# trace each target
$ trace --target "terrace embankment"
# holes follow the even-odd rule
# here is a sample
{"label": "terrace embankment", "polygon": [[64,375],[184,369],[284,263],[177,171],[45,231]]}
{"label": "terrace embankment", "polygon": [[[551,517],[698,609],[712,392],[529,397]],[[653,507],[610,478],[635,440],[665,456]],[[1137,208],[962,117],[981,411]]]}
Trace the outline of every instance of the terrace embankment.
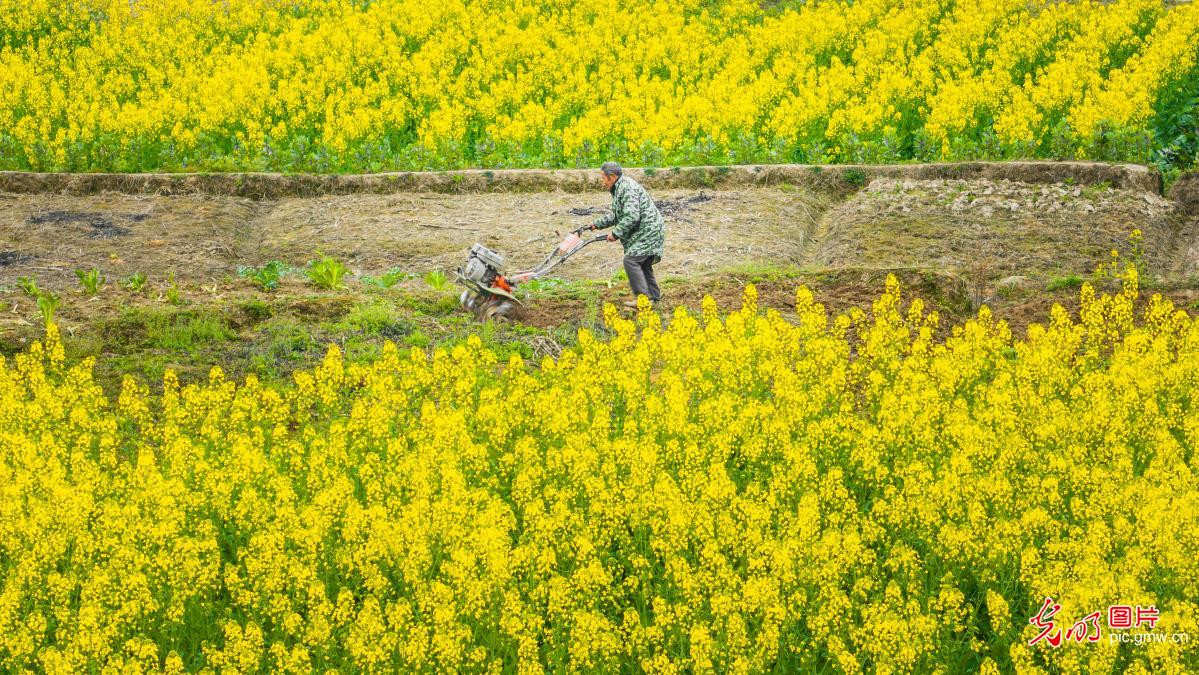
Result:
{"label": "terrace embankment", "polygon": [[[369,305],[377,320],[382,306],[414,309],[416,324],[379,330],[391,336],[457,334],[447,297],[452,290],[432,291],[422,276],[459,265],[471,243],[480,242],[503,253],[511,267],[532,266],[554,247],[560,234],[587,223],[605,211],[611,198],[596,185],[594,171],[470,171],[366,176],[0,174],[0,345],[6,353],[17,350],[40,332],[38,308],[18,286],[23,276],[63,297],[57,317],[68,333],[93,334],[96,354],[129,323],[129,312],[173,314],[135,335],[180,321],[209,327],[226,343],[272,316],[289,315],[294,321],[286,330],[304,332],[313,321],[333,322],[327,331],[305,338],[315,354],[322,340],[337,339],[338,321]],[[1044,318],[1051,303],[1071,304],[1078,285],[1117,252],[1121,261],[1140,261],[1144,284],[1190,309],[1199,295],[1199,176],[1185,175],[1162,194],[1160,177],[1145,167],[1071,162],[1018,162],[849,167],[780,166],[629,170],[651,188],[668,223],[667,252],[658,271],[666,286],[666,307],[695,304],[707,293],[733,307],[745,281],[758,281],[763,304],[787,313],[797,285],[806,283],[832,308],[869,307],[887,273],[895,272],[950,323],[966,318],[984,303],[1015,326]],[[625,298],[618,245],[597,243],[555,271],[556,279],[525,290],[529,330],[559,330],[555,341],[596,320],[598,303]],[[296,271],[320,252],[346,263],[353,275],[342,291],[316,290],[298,271],[285,276],[278,290],[267,294],[238,275],[239,270],[277,259]],[[83,295],[74,271],[94,268],[109,278],[106,288],[93,298]],[[360,281],[398,269],[411,276],[384,290]],[[138,272],[149,280],[140,293],[126,289],[121,282]],[[167,308],[171,295],[183,304]]]}

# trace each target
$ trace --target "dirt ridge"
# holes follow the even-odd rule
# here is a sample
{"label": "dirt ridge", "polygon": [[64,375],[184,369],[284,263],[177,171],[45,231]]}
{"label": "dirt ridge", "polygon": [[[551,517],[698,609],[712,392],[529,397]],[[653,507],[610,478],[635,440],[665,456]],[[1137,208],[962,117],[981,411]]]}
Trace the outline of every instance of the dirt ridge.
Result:
{"label": "dirt ridge", "polygon": [[1173,183],[1168,193],[1168,197],[1175,202],[1180,212],[1185,216],[1199,216],[1199,171],[1193,171],[1182,175]]}
{"label": "dirt ridge", "polygon": [[[366,194],[388,194],[406,192],[463,193],[524,192],[581,192],[595,189],[595,169],[513,169],[491,170],[472,169],[436,172],[403,172],[343,175],[258,173],[123,174],[0,172],[0,192],[26,194],[49,193],[84,195],[112,192],[128,194],[233,196],[260,200],[327,195]],[[628,169],[629,174],[650,188],[729,188],[789,185],[842,195],[852,193],[877,178],[924,180],[948,179],[1007,180],[1038,184],[1066,182],[1082,185],[1106,184],[1112,187],[1162,194],[1162,175],[1143,165],[1071,161],[1010,161],[880,165],[742,165]],[[1188,208],[1199,210],[1199,173],[1182,177],[1170,192],[1188,200]]]}

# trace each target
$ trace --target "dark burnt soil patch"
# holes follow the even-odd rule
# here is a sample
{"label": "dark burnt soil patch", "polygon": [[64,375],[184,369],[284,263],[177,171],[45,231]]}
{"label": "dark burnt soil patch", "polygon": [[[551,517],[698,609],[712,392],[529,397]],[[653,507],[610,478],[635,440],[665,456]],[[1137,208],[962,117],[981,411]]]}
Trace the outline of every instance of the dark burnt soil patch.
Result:
{"label": "dark burnt soil patch", "polygon": [[684,197],[674,200],[666,200],[656,201],[655,204],[661,214],[665,217],[670,217],[679,215],[695,207],[695,205],[704,203],[714,198],[702,191],[695,195]]}
{"label": "dark burnt soil patch", "polygon": [[0,251],[0,267],[5,267],[11,265],[19,264],[31,261],[34,257],[32,256],[15,251]]}
{"label": "dark burnt soil patch", "polygon": [[0,251],[11,251],[23,255],[0,267],[0,287],[13,284],[19,276],[35,277],[39,287],[61,294],[79,287],[73,270],[98,268],[112,286],[138,272],[148,277],[151,289],[159,286],[172,274],[180,281],[212,283],[212,279],[235,273],[238,266],[252,262],[247,254],[252,251],[253,220],[262,207],[244,200],[222,200],[182,196],[173,198],[106,194],[76,197],[53,194],[8,196],[0,213]]}
{"label": "dark burnt soil patch", "polygon": [[116,225],[110,216],[92,212],[62,211],[50,211],[30,217],[29,222],[32,225],[59,224],[77,224],[85,228],[84,233],[88,238],[97,239],[104,239],[123,236],[130,234],[129,228]]}
{"label": "dark burnt soil patch", "polygon": [[[694,195],[680,197],[676,199],[655,200],[655,205],[664,218],[678,217],[692,209],[697,205],[712,200],[713,196],[701,191]],[[609,209],[596,206],[588,206],[586,207],[573,207],[566,210],[567,214],[575,216],[597,216],[606,213]]]}

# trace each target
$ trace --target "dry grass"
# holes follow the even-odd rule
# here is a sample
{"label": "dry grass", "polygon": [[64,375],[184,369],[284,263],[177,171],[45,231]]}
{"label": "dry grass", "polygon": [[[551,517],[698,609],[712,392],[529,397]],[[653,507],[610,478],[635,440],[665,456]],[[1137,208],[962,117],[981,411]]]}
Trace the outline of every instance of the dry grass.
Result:
{"label": "dry grass", "polygon": [[249,200],[186,196],[170,198],[109,193],[79,197],[64,197],[56,195],[0,195],[0,252],[14,256],[11,263],[0,267],[0,284],[9,285],[20,275],[34,275],[43,286],[54,289],[75,284],[74,269],[98,267],[113,283],[137,270],[150,275],[164,275],[173,270],[182,278],[201,279],[217,277],[236,267],[247,253],[246,244],[252,233],[252,224],[264,206]]}
{"label": "dry grass", "polygon": [[[238,196],[262,200],[329,195],[411,192],[474,193],[551,192],[555,191],[586,192],[595,188],[596,169],[552,169],[472,170],[344,175],[249,173],[180,174],[54,174],[0,171],[0,192],[39,194],[56,193],[80,195],[112,191],[134,194]],[[1094,162],[1008,161],[873,165],[747,165],[628,169],[630,174],[652,189],[736,189],[785,184],[842,195],[860,188],[863,178],[1008,180],[1042,184],[1070,179],[1079,184],[1106,182],[1116,187],[1160,193],[1162,177],[1143,166]]]}
{"label": "dry grass", "polygon": [[[606,194],[539,193],[502,195],[490,194],[445,195],[415,193],[394,195],[362,195],[283,200],[256,224],[262,233],[257,259],[276,257],[291,262],[299,261],[316,248],[344,259],[356,270],[377,270],[398,266],[418,272],[457,267],[472,243],[479,242],[500,252],[512,268],[532,266],[556,245],[560,234],[591,222],[611,201]],[[666,216],[669,248],[660,270],[665,274],[704,274],[731,264],[762,260],[797,261],[820,214],[828,205],[828,200],[795,191],[763,190],[712,191],[710,200],[687,205]],[[603,279],[620,269],[619,245],[596,244],[555,271],[565,278]],[[665,190],[655,193],[657,200],[681,200],[696,194],[692,191]],[[571,209],[589,214],[575,216]]]}
{"label": "dry grass", "polygon": [[[19,275],[35,275],[49,288],[74,286],[73,268],[98,267],[112,279],[141,271],[155,278],[174,271],[181,280],[202,281],[234,273],[239,265],[257,265],[276,258],[295,267],[304,265],[318,250],[343,260],[355,273],[377,273],[396,266],[416,273],[457,267],[472,244],[478,241],[501,252],[513,267],[532,266],[557,244],[559,234],[593,221],[595,215],[573,215],[570,210],[594,213],[608,208],[610,196],[600,191],[589,193],[439,194],[435,193],[369,194],[284,199],[273,203],[226,197],[125,195],[113,193],[76,197],[57,195],[2,195],[0,243],[0,285],[11,285]],[[660,270],[665,275],[705,274],[730,266],[766,261],[779,264],[799,261],[829,199],[794,189],[765,188],[706,192],[702,201],[694,190],[656,190],[655,198],[667,202],[668,251]],[[607,279],[620,269],[620,245],[603,243],[594,245],[557,270],[564,279]],[[100,219],[113,225],[108,237],[96,237],[91,222]]]}
{"label": "dry grass", "polygon": [[1171,202],[1150,193],[1115,189],[1101,186],[1035,185],[1005,181],[950,180],[926,181],[877,179],[849,200],[827,213],[811,263],[819,267],[910,267],[945,270],[965,275],[997,278],[1015,274],[1042,276],[1090,272],[1116,248],[1126,257],[1130,255],[1129,235],[1135,227],[1143,230],[1146,261],[1152,271],[1165,274],[1172,268],[1175,235]]}

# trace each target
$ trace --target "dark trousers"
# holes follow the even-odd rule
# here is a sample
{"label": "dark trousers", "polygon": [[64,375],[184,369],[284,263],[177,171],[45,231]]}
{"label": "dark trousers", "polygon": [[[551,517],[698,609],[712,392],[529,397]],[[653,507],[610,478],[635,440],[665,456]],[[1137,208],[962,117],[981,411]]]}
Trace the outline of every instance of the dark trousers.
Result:
{"label": "dark trousers", "polygon": [[661,298],[661,293],[653,272],[654,255],[644,255],[640,256],[624,256],[623,264],[635,298],[640,295],[645,295],[653,302],[658,302]]}

